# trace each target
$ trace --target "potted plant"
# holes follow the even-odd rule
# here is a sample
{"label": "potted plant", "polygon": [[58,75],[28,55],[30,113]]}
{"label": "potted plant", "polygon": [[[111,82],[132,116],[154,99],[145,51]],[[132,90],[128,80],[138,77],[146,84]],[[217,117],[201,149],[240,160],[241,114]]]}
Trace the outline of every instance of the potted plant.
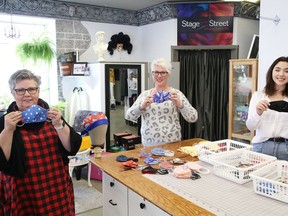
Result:
{"label": "potted plant", "polygon": [[16,46],[16,54],[25,65],[28,61],[32,60],[35,65],[39,63],[45,63],[50,66],[51,66],[52,61],[56,55],[56,52],[54,48],[55,47],[53,41],[44,33],[38,37],[34,37],[31,41],[27,42],[23,42]]}

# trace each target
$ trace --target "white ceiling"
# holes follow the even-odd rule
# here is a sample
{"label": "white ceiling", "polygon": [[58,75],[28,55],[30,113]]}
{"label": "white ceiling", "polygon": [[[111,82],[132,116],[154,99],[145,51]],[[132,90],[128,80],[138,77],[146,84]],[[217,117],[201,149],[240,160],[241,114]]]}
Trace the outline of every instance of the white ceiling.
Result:
{"label": "white ceiling", "polygon": [[70,2],[84,4],[100,6],[116,8],[130,10],[139,10],[156,5],[165,2],[195,2],[206,2],[204,1],[211,2],[216,2],[221,0],[188,0],[161,0],[60,0],[66,2]]}

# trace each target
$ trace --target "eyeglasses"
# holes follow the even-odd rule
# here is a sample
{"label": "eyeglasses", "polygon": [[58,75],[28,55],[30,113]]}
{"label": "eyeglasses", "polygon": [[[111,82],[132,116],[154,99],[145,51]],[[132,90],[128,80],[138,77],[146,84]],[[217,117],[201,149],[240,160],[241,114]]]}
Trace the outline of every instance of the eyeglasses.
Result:
{"label": "eyeglasses", "polygon": [[23,89],[25,88],[18,89],[14,89],[14,91],[15,91],[17,95],[22,96],[26,93],[26,91],[30,94],[32,95],[36,93],[37,93],[38,89],[38,87],[30,87],[32,88]]}
{"label": "eyeglasses", "polygon": [[162,72],[156,71],[152,71],[153,76],[158,76],[163,77],[167,75],[169,73],[167,72]]}

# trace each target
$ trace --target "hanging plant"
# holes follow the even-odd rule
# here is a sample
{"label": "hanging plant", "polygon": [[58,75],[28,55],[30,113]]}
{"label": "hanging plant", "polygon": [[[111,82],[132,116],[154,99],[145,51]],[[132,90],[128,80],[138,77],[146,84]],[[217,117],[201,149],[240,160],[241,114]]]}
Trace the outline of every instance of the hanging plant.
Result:
{"label": "hanging plant", "polygon": [[38,64],[45,63],[49,65],[50,66],[52,62],[53,59],[55,58],[56,54],[53,41],[46,36],[46,34],[43,34],[36,38],[32,38],[32,41],[28,42],[23,42],[16,46],[16,53],[22,63],[26,64],[28,61],[32,60],[35,65]]}

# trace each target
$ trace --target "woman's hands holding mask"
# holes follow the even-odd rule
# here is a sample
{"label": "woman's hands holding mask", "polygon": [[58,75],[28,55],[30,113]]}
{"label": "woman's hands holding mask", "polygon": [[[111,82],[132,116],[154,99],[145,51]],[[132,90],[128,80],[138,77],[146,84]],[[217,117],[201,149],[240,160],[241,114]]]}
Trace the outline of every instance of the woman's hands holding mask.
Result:
{"label": "woman's hands holding mask", "polygon": [[59,110],[55,108],[50,108],[52,109],[48,110],[47,114],[47,118],[51,120],[52,124],[54,127],[58,127],[62,125],[62,118],[61,120],[62,114],[60,110],[59,112]]}

